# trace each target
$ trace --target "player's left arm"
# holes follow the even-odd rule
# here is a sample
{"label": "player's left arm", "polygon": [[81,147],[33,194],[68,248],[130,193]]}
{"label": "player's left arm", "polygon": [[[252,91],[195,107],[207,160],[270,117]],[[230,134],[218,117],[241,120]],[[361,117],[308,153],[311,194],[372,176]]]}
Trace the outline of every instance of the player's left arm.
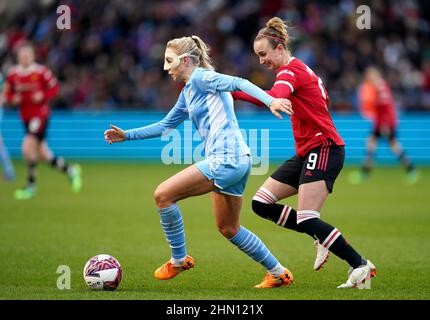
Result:
{"label": "player's left arm", "polygon": [[46,68],[44,68],[43,73],[44,89],[43,93],[44,97],[43,96],[44,100],[49,100],[53,98],[58,94],[59,90],[59,82],[50,69]]}

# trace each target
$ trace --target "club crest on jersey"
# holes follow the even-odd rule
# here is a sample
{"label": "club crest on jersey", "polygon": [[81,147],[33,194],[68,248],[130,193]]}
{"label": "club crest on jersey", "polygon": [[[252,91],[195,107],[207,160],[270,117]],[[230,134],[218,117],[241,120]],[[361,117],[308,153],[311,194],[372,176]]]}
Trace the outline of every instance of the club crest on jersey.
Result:
{"label": "club crest on jersey", "polygon": [[222,163],[223,162],[222,159],[215,158],[211,163],[210,162],[209,168],[212,174],[213,173],[219,168],[219,167]]}
{"label": "club crest on jersey", "polygon": [[213,80],[214,76],[214,74],[210,72],[205,72],[202,76],[202,81],[206,81],[208,82]]}

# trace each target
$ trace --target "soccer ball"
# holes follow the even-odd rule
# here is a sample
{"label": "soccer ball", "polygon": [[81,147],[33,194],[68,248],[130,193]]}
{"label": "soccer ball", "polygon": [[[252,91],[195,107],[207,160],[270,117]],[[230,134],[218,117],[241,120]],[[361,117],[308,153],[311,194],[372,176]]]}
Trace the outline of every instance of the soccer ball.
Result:
{"label": "soccer ball", "polygon": [[112,256],[105,254],[100,254],[93,257],[85,264],[83,272],[83,276],[86,283],[89,288],[95,290],[115,290],[119,285],[121,281],[122,277],[122,269],[120,263]]}

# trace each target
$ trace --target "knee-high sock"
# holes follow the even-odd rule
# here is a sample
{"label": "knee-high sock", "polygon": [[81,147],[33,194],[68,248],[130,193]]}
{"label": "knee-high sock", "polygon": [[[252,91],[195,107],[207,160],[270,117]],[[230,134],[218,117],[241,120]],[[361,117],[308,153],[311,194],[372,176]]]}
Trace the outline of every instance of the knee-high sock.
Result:
{"label": "knee-high sock", "polygon": [[375,153],[375,150],[373,149],[369,149],[371,150],[367,150],[367,153],[366,158],[363,164],[361,169],[362,173],[366,174],[366,175],[370,173],[372,169],[373,165],[373,161]]}
{"label": "knee-high sock", "polygon": [[264,188],[260,188],[254,197],[252,203],[253,210],[260,216],[264,218],[272,221],[278,225],[298,232],[305,233],[315,239],[318,239],[321,244],[340,258],[345,260],[354,268],[366,262],[347,242],[338,230],[329,224],[321,220],[319,212],[308,210],[304,210],[297,212],[293,208],[275,203],[278,199],[268,190]]}
{"label": "knee-high sock", "polygon": [[406,155],[405,151],[402,151],[398,156],[399,161],[400,161],[406,170],[408,172],[413,171],[415,168],[411,161],[409,159]]}
{"label": "knee-high sock", "polygon": [[68,164],[63,157],[59,156],[60,157],[54,156],[53,157],[50,161],[49,160],[51,166],[62,172],[67,173],[68,173],[69,166]]}
{"label": "knee-high sock", "polygon": [[261,217],[272,221],[280,226],[300,232],[297,227],[297,213],[295,209],[286,205],[277,204],[276,202],[278,201],[277,197],[267,189],[263,187],[261,187],[254,196],[252,200],[252,208],[255,213]]}
{"label": "knee-high sock", "polygon": [[338,230],[338,229],[327,223],[319,219],[319,212],[311,210],[298,211],[297,216],[298,228],[317,239],[321,245],[335,254],[335,255],[349,263],[351,267],[356,268],[359,266],[367,263],[367,261],[349,244]]}
{"label": "knee-high sock", "polygon": [[274,276],[279,276],[284,273],[285,269],[278,261],[273,255],[263,242],[253,233],[241,225],[239,231],[229,240],[241,250],[255,261],[261,264]]}
{"label": "knee-high sock", "polygon": [[184,227],[182,217],[177,204],[174,204],[169,207],[165,208],[159,208],[158,211],[160,215],[160,219],[161,225],[166,237],[167,242],[168,242],[171,249],[171,258],[179,260],[185,258],[186,254],[186,250],[185,237]]}
{"label": "knee-high sock", "polygon": [[27,187],[29,187],[34,188],[36,184],[37,163],[36,161],[28,161],[27,164],[28,173],[27,178]]}

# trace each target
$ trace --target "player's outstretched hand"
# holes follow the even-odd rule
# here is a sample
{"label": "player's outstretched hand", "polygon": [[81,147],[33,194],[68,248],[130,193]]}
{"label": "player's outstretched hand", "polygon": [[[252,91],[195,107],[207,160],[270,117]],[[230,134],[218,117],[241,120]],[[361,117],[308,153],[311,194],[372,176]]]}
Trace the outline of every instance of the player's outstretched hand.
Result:
{"label": "player's outstretched hand", "polygon": [[292,106],[291,101],[287,99],[281,99],[275,98],[272,102],[269,107],[272,113],[281,120],[283,119],[280,113],[278,112],[283,112],[289,115],[293,115],[294,113]]}
{"label": "player's outstretched hand", "polygon": [[110,144],[123,141],[126,139],[126,135],[125,131],[118,127],[113,125],[111,125],[111,129],[106,130],[104,133],[104,137],[106,142]]}

